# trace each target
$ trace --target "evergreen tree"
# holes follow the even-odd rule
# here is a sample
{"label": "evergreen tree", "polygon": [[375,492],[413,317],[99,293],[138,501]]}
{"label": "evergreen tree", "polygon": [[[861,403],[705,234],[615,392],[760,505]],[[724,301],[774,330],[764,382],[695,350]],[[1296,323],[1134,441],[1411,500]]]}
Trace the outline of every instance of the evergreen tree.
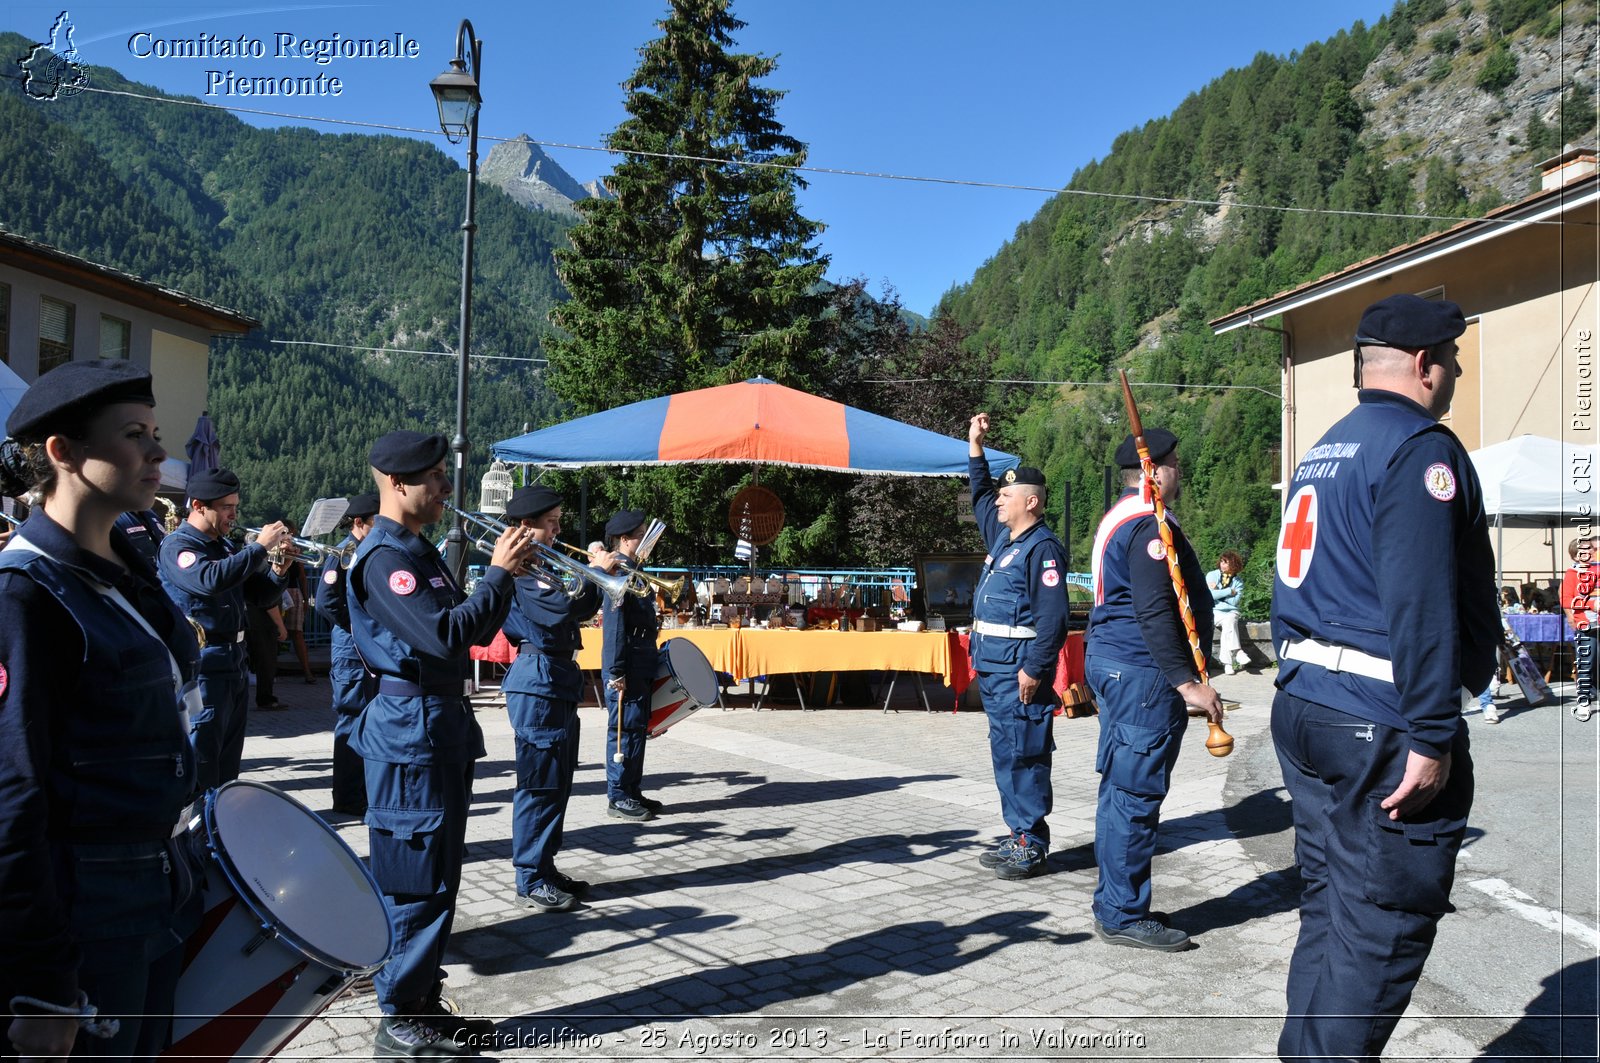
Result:
{"label": "evergreen tree", "polygon": [[582,413],[671,392],[762,375],[811,391],[828,384],[817,363],[817,337],[824,301],[816,289],[828,262],[813,244],[822,226],[798,213],[797,192],[805,183],[788,167],[805,163],[805,145],[785,134],[775,112],[784,93],[758,84],[775,69],[774,59],[733,52],[733,33],[746,25],[730,15],[730,0],[672,0],[670,14],[658,24],[664,35],[642,47],[640,65],[625,85],[628,116],[606,140],[623,158],[606,183],[614,198],[580,202],[581,222],[569,233],[570,249],[557,252],[558,268],[571,298],[552,318],[568,334],[548,343],[552,387]]}

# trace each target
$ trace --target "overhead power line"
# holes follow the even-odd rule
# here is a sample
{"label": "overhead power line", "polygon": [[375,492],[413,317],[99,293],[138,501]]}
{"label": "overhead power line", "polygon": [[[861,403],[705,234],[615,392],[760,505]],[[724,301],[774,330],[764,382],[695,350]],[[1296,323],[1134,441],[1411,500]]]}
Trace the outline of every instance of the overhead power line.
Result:
{"label": "overhead power line", "polygon": [[[503,143],[524,139],[543,148],[698,162],[720,165],[784,170],[802,174],[851,177],[957,187],[1030,192],[1129,202],[1216,208],[1260,210],[1291,214],[1458,223],[1470,220],[1506,226],[1563,225],[1560,219],[1537,221],[1414,212],[1386,212],[1213,200],[1140,193],[1115,193],[1060,187],[791,164],[762,160],[744,160],[665,152],[644,151],[519,137],[511,138],[479,134],[481,140]],[[84,86],[81,91],[126,97],[154,102],[298,121],[442,137],[443,130],[266,110]]]}
{"label": "overhead power line", "polygon": [[[367,352],[415,354],[454,358],[458,356],[456,351],[444,351],[364,346],[349,344],[315,341],[273,339],[266,342],[275,345],[293,345],[354,350]],[[548,359],[520,356],[509,356],[478,354],[469,354],[468,358],[526,362],[546,364]]]}
{"label": "overhead power line", "polygon": [[[976,383],[1012,385],[1065,386],[1080,387],[1122,387],[1117,381],[1086,381],[998,378],[964,378],[957,380],[942,378],[868,378],[861,382],[877,384],[911,384],[954,383],[966,385]],[[1191,384],[1130,380],[1129,385],[1136,388],[1162,388],[1212,391],[1231,390],[1241,390],[1258,392],[1280,400],[1283,396],[1278,392],[1263,387],[1247,385]]]}

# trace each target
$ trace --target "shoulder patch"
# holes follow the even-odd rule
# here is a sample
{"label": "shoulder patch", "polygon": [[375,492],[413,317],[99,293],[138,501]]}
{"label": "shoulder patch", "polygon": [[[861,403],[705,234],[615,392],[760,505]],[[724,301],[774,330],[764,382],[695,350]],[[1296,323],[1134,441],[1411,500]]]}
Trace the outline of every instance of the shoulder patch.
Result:
{"label": "shoulder patch", "polygon": [[1060,573],[1056,570],[1052,568],[1044,571],[1041,578],[1044,586],[1053,588],[1059,585],[1060,581]]}
{"label": "shoulder patch", "polygon": [[442,577],[434,577],[430,579],[430,586],[436,589],[444,589],[447,584],[445,578],[441,576]]}
{"label": "shoulder patch", "polygon": [[1043,567],[1046,569],[1051,569],[1056,567],[1056,560],[1046,558],[1043,562]]}
{"label": "shoulder patch", "polygon": [[1318,522],[1318,500],[1315,485],[1307,484],[1299,489],[1285,507],[1276,553],[1275,574],[1288,588],[1298,589],[1304,581],[1315,556]]}
{"label": "shoulder patch", "polygon": [[1150,558],[1157,560],[1165,560],[1167,552],[1163,541],[1158,537],[1150,540],[1147,545],[1146,551]]}
{"label": "shoulder patch", "polygon": [[183,550],[178,554],[177,561],[178,566],[182,569],[187,569],[192,567],[198,562],[198,556],[196,552],[191,550]]}
{"label": "shoulder patch", "polygon": [[6,691],[9,685],[9,677],[6,668],[0,664],[0,698],[3,698]]}
{"label": "shoulder patch", "polygon": [[334,585],[338,580],[338,571],[333,568],[328,568],[323,575],[323,582],[328,585]]}
{"label": "shoulder patch", "polygon": [[388,581],[389,588],[395,595],[407,596],[413,593],[417,586],[417,580],[414,574],[405,570],[398,570],[390,574]]}
{"label": "shoulder patch", "polygon": [[1454,472],[1447,463],[1437,462],[1428,467],[1424,474],[1424,483],[1429,495],[1440,501],[1452,501],[1457,494],[1457,484]]}

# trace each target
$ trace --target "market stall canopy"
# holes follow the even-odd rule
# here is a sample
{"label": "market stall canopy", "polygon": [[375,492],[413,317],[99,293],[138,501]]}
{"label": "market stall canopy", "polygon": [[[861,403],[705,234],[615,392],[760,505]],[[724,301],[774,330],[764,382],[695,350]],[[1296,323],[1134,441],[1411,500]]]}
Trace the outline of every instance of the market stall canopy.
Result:
{"label": "market stall canopy", "polygon": [[0,361],[0,425],[2,425],[26,391],[29,385],[6,364]]}
{"label": "market stall canopy", "polygon": [[[491,451],[499,460],[562,468],[604,465],[657,465],[712,462],[773,464],[871,475],[966,476],[969,443],[790,388],[759,377],[738,383],[650,399],[569,421],[494,444]],[[994,475],[1020,464],[1016,456],[986,448]]]}
{"label": "market stall canopy", "polygon": [[1485,512],[1491,517],[1531,519],[1577,517],[1579,504],[1591,502],[1590,488],[1595,474],[1596,448],[1529,434],[1520,436],[1471,452],[1470,456],[1483,488]]}

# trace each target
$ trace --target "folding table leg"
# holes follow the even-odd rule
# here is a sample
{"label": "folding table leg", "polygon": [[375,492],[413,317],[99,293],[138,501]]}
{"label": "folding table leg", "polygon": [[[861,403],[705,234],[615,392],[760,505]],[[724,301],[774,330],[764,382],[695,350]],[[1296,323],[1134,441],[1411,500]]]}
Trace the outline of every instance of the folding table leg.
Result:
{"label": "folding table leg", "polygon": [[884,700],[883,709],[884,714],[890,712],[890,704],[893,695],[895,683],[899,673],[898,669],[890,674],[887,690]]}
{"label": "folding table leg", "polygon": [[927,695],[922,673],[913,673],[918,687],[918,691],[925,708],[925,712],[931,713],[932,709]]}

